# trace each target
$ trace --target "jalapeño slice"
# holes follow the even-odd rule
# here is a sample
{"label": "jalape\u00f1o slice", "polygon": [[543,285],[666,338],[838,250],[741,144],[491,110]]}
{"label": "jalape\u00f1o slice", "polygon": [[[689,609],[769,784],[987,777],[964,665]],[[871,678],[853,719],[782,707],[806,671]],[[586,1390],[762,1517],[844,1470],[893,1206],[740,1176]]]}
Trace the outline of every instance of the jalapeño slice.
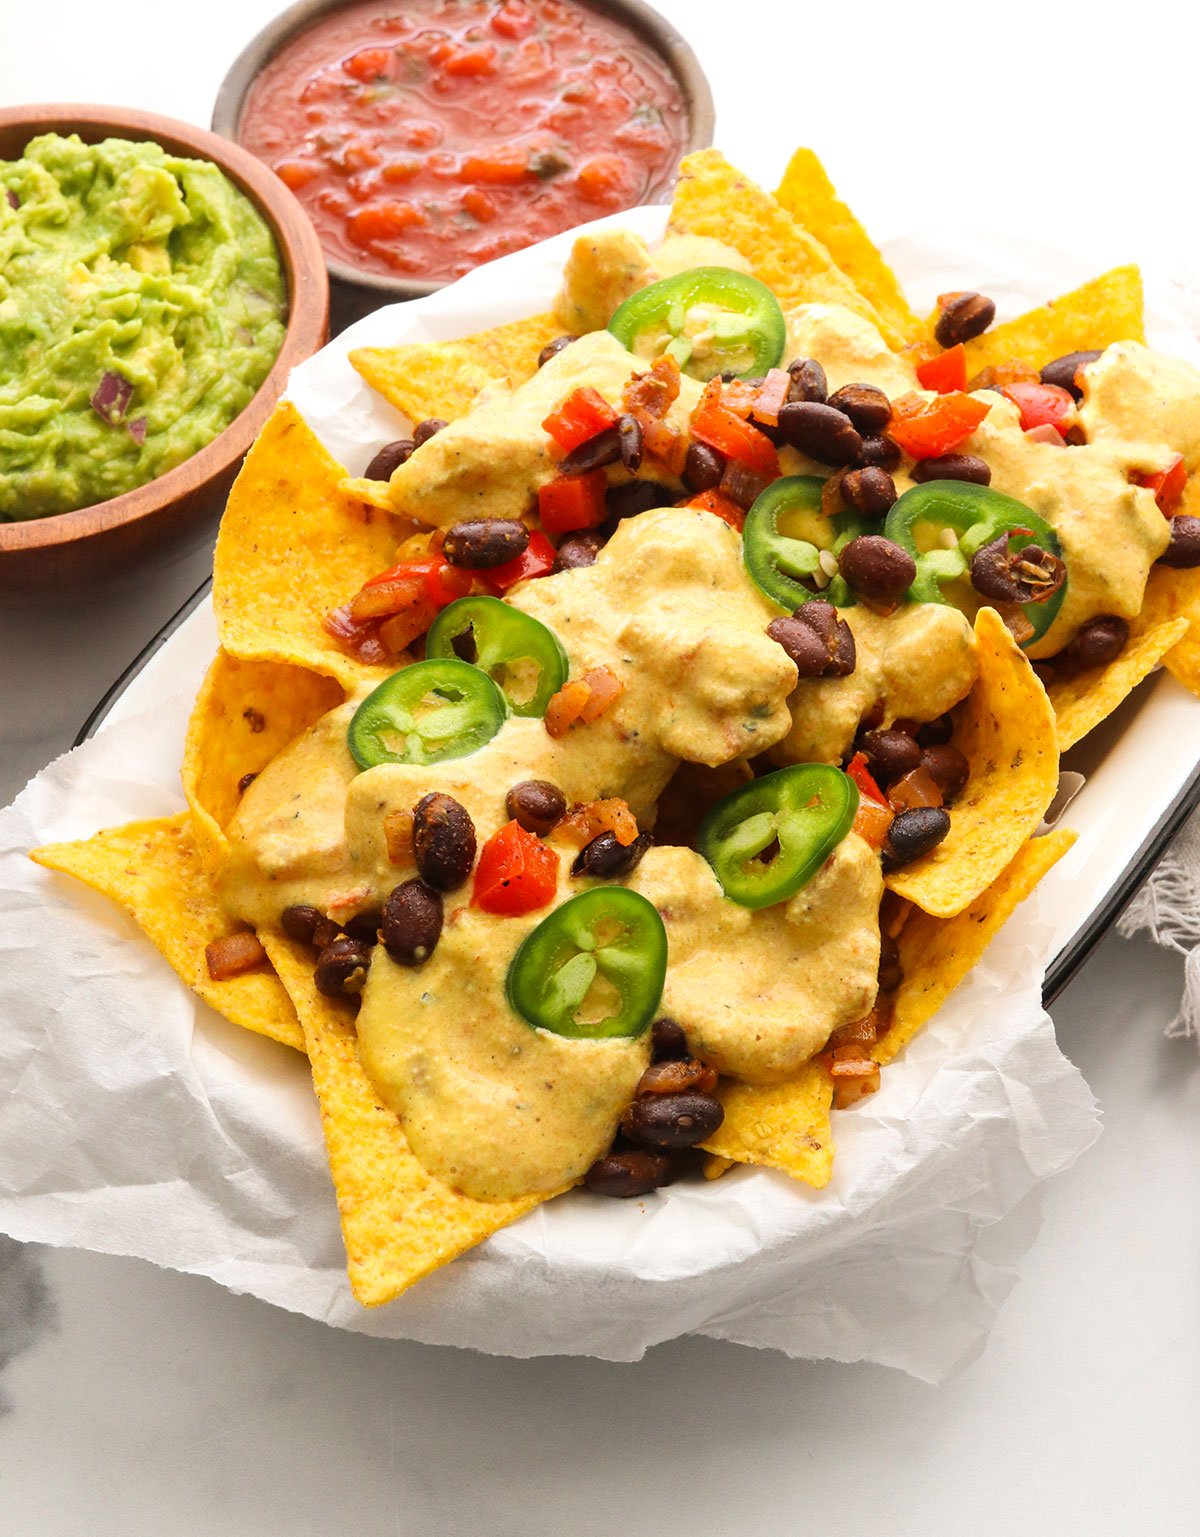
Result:
{"label": "jalape\u00f1o slice", "polygon": [[754,278],[731,269],[711,266],[694,268],[652,284],[629,297],[614,313],[607,329],[635,355],[652,358],[665,353],[675,357],[683,371],[703,382],[727,371],[741,377],[758,377],[780,363],[786,340],[786,327],[781,307],[771,290]]}
{"label": "jalape\u00f1o slice", "polygon": [[[982,548],[1007,532],[1010,553],[1035,543],[1051,555],[1062,558],[1059,540],[1048,524],[1022,502],[979,484],[941,479],[915,486],[900,496],[889,511],[884,526],[884,535],[907,551],[916,561],[917,575],[907,594],[909,601],[947,603],[967,609],[970,604],[970,568],[973,557]],[[1047,631],[1062,606],[1066,584],[1045,601],[1021,606],[1034,631],[1024,645],[1032,645]],[[945,592],[943,586],[962,581],[961,603]],[[952,542],[942,540],[947,529],[956,536]],[[984,606],[985,601],[976,596],[973,607]]]}
{"label": "jalape\u00f1o slice", "polygon": [[502,690],[513,715],[542,718],[550,699],[566,682],[570,664],[565,651],[555,635],[539,621],[495,597],[473,596],[458,599],[440,612],[427,634],[426,658],[462,657],[488,675]]}
{"label": "jalape\u00f1o slice", "polygon": [[653,904],[640,894],[621,887],[602,886],[590,889],[567,900],[533,929],[518,949],[507,974],[506,991],[512,1009],[530,1025],[572,1038],[597,1039],[642,1035],[657,1013],[666,975],[667,941],[664,924]]}
{"label": "jalape\u00f1o slice", "polygon": [[394,673],[365,698],[352,717],[347,736],[348,748],[361,770],[385,763],[430,764],[465,756],[479,749],[498,732],[507,715],[504,697],[486,674],[458,659],[421,661]]}
{"label": "jalape\u00f1o slice", "polygon": [[753,582],[773,601],[790,613],[817,596],[840,607],[853,606],[855,599],[841,574],[834,574],[823,591],[804,584],[801,578],[811,578],[820,571],[820,555],[826,549],[836,556],[847,542],[868,529],[864,523],[848,514],[830,519],[822,515],[821,504],[824,479],[812,476],[789,476],[775,481],[761,493],[748,511],[743,531],[743,561]]}
{"label": "jalape\u00f1o slice", "polygon": [[789,899],[810,880],[851,827],[858,807],[859,793],[853,781],[838,768],[821,764],[791,766],[768,774],[734,790],[715,805],[699,828],[696,847],[711,866],[727,898],[741,906],[758,909]]}

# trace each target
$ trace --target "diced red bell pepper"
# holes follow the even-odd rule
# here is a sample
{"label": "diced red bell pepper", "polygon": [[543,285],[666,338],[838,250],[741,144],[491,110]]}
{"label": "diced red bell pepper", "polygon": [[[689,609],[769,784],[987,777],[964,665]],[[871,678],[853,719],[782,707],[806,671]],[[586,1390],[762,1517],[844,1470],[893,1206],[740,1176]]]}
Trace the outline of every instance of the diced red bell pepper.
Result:
{"label": "diced red bell pepper", "polygon": [[931,401],[925,401],[916,395],[906,395],[893,402],[891,420],[886,431],[905,453],[918,460],[947,454],[960,445],[987,416],[990,406],[966,394],[955,392],[942,395]]}
{"label": "diced red bell pepper", "polygon": [[1162,472],[1138,477],[1138,484],[1154,492],[1157,504],[1165,516],[1171,516],[1181,501],[1188,478],[1186,464],[1182,455],[1177,455],[1172,464]]}
{"label": "diced red bell pepper", "polygon": [[542,486],[538,491],[539,515],[544,531],[553,536],[598,526],[606,517],[605,495],[606,479],[602,468],[581,475],[560,476]]}
{"label": "diced red bell pepper", "polygon": [[488,840],[481,851],[474,878],[472,905],[490,913],[503,916],[520,915],[538,910],[552,902],[556,891],[559,860],[559,854],[515,821],[510,821]]}
{"label": "diced red bell pepper", "polygon": [[780,472],[777,451],[767,436],[721,404],[721,381],[715,378],[707,384],[701,398],[690,419],[690,429],[693,436],[724,455],[771,479],[777,478]]}
{"label": "diced red bell pepper", "polygon": [[916,371],[917,378],[923,388],[945,394],[965,390],[967,379],[965,349],[961,343],[917,365]]}
{"label": "diced red bell pepper", "polygon": [[[451,565],[439,554],[417,560],[402,562],[367,580],[360,595],[367,600],[359,605],[352,599],[351,609],[356,618],[368,617],[367,610],[372,609],[371,594],[376,589],[394,590],[398,598],[406,587],[412,588],[412,602],[421,597],[439,609],[470,592],[473,586],[472,573]],[[399,602],[391,609],[376,609],[377,613],[396,612],[406,604]]]}
{"label": "diced red bell pepper", "polygon": [[711,513],[740,533],[745,523],[746,512],[740,505],[716,489],[701,492],[682,502],[681,506]]}
{"label": "diced red bell pepper", "polygon": [[846,769],[847,774],[854,782],[859,789],[860,793],[884,807],[888,807],[888,801],[870,772],[865,754],[858,752],[853,755]]}
{"label": "diced red bell pepper", "polygon": [[617,413],[596,390],[590,387],[576,388],[541,424],[566,454],[616,423]]}
{"label": "diced red bell pepper", "polygon": [[546,576],[553,571],[556,559],[556,551],[544,534],[534,530],[530,535],[529,542],[522,554],[503,564],[477,573],[480,580],[496,595],[502,594],[520,581]]}
{"label": "diced red bell pepper", "polygon": [[1076,404],[1070,392],[1056,385],[1044,384],[1039,381],[1015,381],[1002,387],[999,392],[1019,409],[1021,430],[1027,431],[1045,426],[1053,427],[1064,438],[1073,420]]}

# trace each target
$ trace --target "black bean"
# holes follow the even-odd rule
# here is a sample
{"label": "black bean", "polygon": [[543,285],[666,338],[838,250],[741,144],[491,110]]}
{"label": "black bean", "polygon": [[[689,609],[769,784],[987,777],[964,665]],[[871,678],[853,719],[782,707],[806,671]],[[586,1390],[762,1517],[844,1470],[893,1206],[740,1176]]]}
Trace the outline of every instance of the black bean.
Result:
{"label": "black bean", "polygon": [[1046,602],[1062,588],[1066,580],[1066,566],[1061,559],[1032,544],[1017,551],[1009,551],[1007,531],[974,553],[970,567],[970,582],[977,592],[994,602],[1022,604]]}
{"label": "black bean", "polygon": [[280,920],[281,927],[286,935],[296,941],[323,949],[337,937],[341,931],[339,926],[313,906],[296,904],[283,909]]}
{"label": "black bean", "polygon": [[925,748],[922,753],[921,763],[941,791],[944,803],[949,804],[958,797],[968,780],[970,769],[968,761],[960,750],[949,744],[940,744]]}
{"label": "black bean", "polygon": [[720,483],[726,462],[721,454],[707,445],[694,442],[688,447],[682,478],[686,487],[694,493],[716,488]]}
{"label": "black bean", "polygon": [[506,798],[507,815],[527,831],[541,837],[547,836],[566,813],[566,799],[561,790],[551,782],[544,780],[527,780],[514,785],[508,792]]}
{"label": "black bean", "polygon": [[1170,530],[1170,541],[1167,549],[1159,559],[1159,563],[1177,569],[1189,569],[1200,566],[1200,518],[1182,515],[1168,519]]}
{"label": "black bean", "polygon": [[617,462],[621,459],[621,441],[618,426],[613,426],[603,430],[574,449],[563,458],[558,467],[560,473],[566,475],[584,474]]}
{"label": "black bean", "polygon": [[642,479],[610,486],[605,493],[605,505],[609,516],[619,521],[638,515],[653,509],[672,506],[678,498],[677,492],[659,482]]}
{"label": "black bean", "polygon": [[718,1082],[718,1074],[716,1069],[695,1058],[683,1057],[665,1061],[653,1062],[643,1073],[635,1089],[635,1098],[650,1094],[712,1093]]}
{"label": "black bean", "polygon": [[397,885],[389,895],[384,905],[381,923],[381,938],[390,957],[403,965],[416,966],[427,960],[437,945],[442,929],[444,915],[441,895],[420,880],[412,879]]}
{"label": "black bean", "polygon": [[393,441],[380,449],[369,462],[363,473],[366,479],[385,481],[389,479],[396,468],[407,461],[414,450],[415,444],[411,439]]}
{"label": "black bean", "polygon": [[323,948],[319,954],[314,974],[315,985],[322,994],[333,998],[358,995],[364,986],[371,961],[370,949],[361,941],[346,935],[340,935]]}
{"label": "black bean", "polygon": [[916,726],[915,735],[919,744],[923,747],[942,745],[951,739],[954,729],[953,717],[947,712],[931,721],[920,723]]}
{"label": "black bean", "polygon": [[768,477],[761,475],[744,464],[731,460],[726,466],[720,485],[720,490],[740,507],[748,510],[770,482]]}
{"label": "black bean", "polygon": [[936,480],[953,480],[988,486],[991,480],[991,469],[983,459],[973,455],[948,454],[941,456],[920,460],[914,466],[911,473],[914,481],[920,483]]}
{"label": "black bean", "polygon": [[537,361],[538,369],[578,338],[573,335],[563,335],[546,344],[539,353]]}
{"label": "black bean", "polygon": [[884,870],[891,873],[926,855],[943,841],[950,829],[950,816],[944,809],[935,807],[921,807],[900,812],[894,819],[885,838],[882,853]]}
{"label": "black bean", "polygon": [[915,580],[916,568],[914,558],[898,545],[880,535],[863,535],[850,541],[842,550],[838,562],[841,573],[852,590],[861,596],[883,602],[898,601]]}
{"label": "black bean", "polygon": [[601,879],[612,879],[626,876],[636,867],[651,844],[651,834],[642,831],[629,845],[622,845],[612,831],[602,832],[582,848],[571,866],[572,876],[585,876]]}
{"label": "black bean", "polygon": [[890,472],[898,467],[902,458],[902,453],[899,447],[890,437],[880,436],[864,437],[856,465],[863,467],[876,467]]}
{"label": "black bean", "polygon": [[812,599],[802,605],[792,616],[814,630],[825,645],[829,660],[825,675],[839,677],[850,675],[855,669],[857,657],[853,631],[831,603],[823,599]]}
{"label": "black bean", "polygon": [[244,794],[245,792],[258,776],[257,772],[252,771],[245,774],[239,778],[237,788],[239,795]]}
{"label": "black bean", "polygon": [[598,530],[586,530],[571,535],[563,539],[557,550],[554,568],[556,572],[590,566],[594,564],[599,551],[603,548],[605,541],[604,535]]}
{"label": "black bean", "polygon": [[619,453],[621,462],[628,473],[635,474],[641,465],[643,454],[643,429],[635,416],[626,413],[618,419],[617,426],[619,441]]}
{"label": "black bean", "polygon": [[1096,361],[1103,354],[1095,349],[1069,353],[1046,364],[1040,371],[1041,382],[1066,389],[1077,401],[1081,401],[1084,393],[1076,381],[1079,370]]}
{"label": "black bean", "polygon": [[940,312],[934,332],[937,343],[947,349],[975,338],[988,329],[995,317],[995,303],[977,292],[962,292],[944,296],[939,301]]}
{"label": "black bean", "polygon": [[466,881],[475,858],[477,842],[473,821],[464,807],[452,797],[440,792],[431,792],[418,802],[413,811],[413,850],[418,872],[427,885],[438,891],[452,891]]}
{"label": "black bean", "polygon": [[470,570],[488,569],[505,563],[520,556],[526,548],[530,537],[528,528],[516,519],[486,518],[463,521],[451,526],[445,536],[442,552],[448,563]]}
{"label": "black bean", "polygon": [[851,468],[843,474],[840,485],[841,495],[847,506],[865,517],[879,519],[886,514],[897,499],[897,491],[891,475],[880,467]]}
{"label": "black bean", "polygon": [[1101,616],[1086,623],[1065,649],[1053,660],[1067,672],[1083,670],[1109,664],[1122,651],[1128,639],[1129,629],[1127,621],[1117,616]]}
{"label": "black bean", "polygon": [[862,448],[862,438],[847,416],[831,406],[815,402],[786,403],[779,411],[778,425],[785,442],[820,462],[832,465],[852,464],[857,458]]}
{"label": "black bean", "polygon": [[823,367],[814,359],[797,359],[790,362],[787,368],[790,378],[787,400],[791,402],[810,402],[825,403],[828,395],[827,379]]}
{"label": "black bean", "polygon": [[417,423],[413,430],[413,439],[414,447],[418,448],[450,424],[446,420],[438,418],[429,418]]}
{"label": "black bean", "polygon": [[686,1035],[682,1027],[674,1019],[663,1017],[655,1020],[652,1026],[652,1052],[655,1061],[683,1059],[690,1055]]}
{"label": "black bean", "polygon": [[860,739],[860,746],[867,759],[873,777],[882,785],[887,785],[916,768],[922,760],[922,749],[912,736],[894,728],[867,731]]}
{"label": "black bean", "polygon": [[608,1153],[590,1167],[584,1177],[584,1185],[594,1193],[617,1198],[630,1198],[646,1194],[675,1178],[675,1164],[666,1152],[643,1149],[624,1149]]}
{"label": "black bean", "polygon": [[707,1093],[685,1092],[676,1094],[656,1094],[637,1099],[626,1110],[621,1123],[622,1130],[631,1140],[647,1145],[674,1149],[694,1146],[713,1134],[723,1122],[724,1112],[720,1101]]}
{"label": "black bean", "polygon": [[880,941],[880,956],[878,972],[878,982],[880,990],[884,992],[895,992],[903,979],[903,973],[900,962],[899,950],[896,940],[885,932],[881,932]]}
{"label": "black bean", "polygon": [[891,404],[885,392],[875,386],[864,383],[850,383],[842,387],[828,398],[828,405],[847,415],[863,436],[880,434],[891,418]]}
{"label": "black bean", "polygon": [[766,630],[767,635],[779,644],[795,665],[800,679],[816,678],[824,675],[830,660],[828,648],[812,627],[802,622],[801,617],[779,617],[769,623]]}

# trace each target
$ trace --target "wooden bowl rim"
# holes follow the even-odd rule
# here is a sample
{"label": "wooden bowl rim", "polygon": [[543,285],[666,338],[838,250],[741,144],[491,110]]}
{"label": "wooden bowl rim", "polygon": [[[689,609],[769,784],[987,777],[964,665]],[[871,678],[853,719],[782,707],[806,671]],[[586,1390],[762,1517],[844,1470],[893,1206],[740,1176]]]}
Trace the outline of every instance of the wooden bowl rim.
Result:
{"label": "wooden bowl rim", "polygon": [[153,113],[93,104],[47,103],[0,109],[0,137],[21,129],[27,140],[43,132],[77,133],[88,143],[106,137],[156,141],[171,152],[211,161],[252,200],[270,226],[283,267],[288,297],[287,321],[281,349],[255,395],[224,430],[182,463],[143,485],[104,502],[46,517],[0,524],[0,556],[62,546],[150,518],[217,479],[248,451],[285,387],[291,369],[318,350],[325,341],[328,324],[329,288],[323,253],[314,227],[293,195],[266,166],[242,147],[202,128]]}
{"label": "wooden bowl rim", "polygon": [[[689,116],[689,132],[680,156],[712,145],[716,115],[708,79],[690,43],[658,12],[642,0],[574,0],[578,4],[622,24],[647,44],[674,75],[682,89]],[[241,121],[248,93],[266,65],[295,37],[310,28],[328,13],[361,4],[363,0],[295,0],[249,40],[230,67],[218,92],[211,121],[213,130],[239,146]],[[428,297],[455,280],[420,280],[360,270],[326,254],[324,258],[331,279],[347,288],[378,296],[379,302]]]}

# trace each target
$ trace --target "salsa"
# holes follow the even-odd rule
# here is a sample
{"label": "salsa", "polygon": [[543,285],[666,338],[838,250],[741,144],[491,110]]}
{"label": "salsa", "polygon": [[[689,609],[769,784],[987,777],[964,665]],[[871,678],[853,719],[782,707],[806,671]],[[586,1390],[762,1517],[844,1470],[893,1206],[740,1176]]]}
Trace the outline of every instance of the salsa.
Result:
{"label": "salsa", "polygon": [[687,135],[687,113],[678,82],[654,52],[618,21],[566,0],[413,0],[400,9],[393,0],[369,0],[323,17],[269,63],[250,92],[239,127],[241,141],[289,185],[311,216],[328,256],[375,273],[450,280],[485,262],[602,214],[652,200],[668,187]]}

